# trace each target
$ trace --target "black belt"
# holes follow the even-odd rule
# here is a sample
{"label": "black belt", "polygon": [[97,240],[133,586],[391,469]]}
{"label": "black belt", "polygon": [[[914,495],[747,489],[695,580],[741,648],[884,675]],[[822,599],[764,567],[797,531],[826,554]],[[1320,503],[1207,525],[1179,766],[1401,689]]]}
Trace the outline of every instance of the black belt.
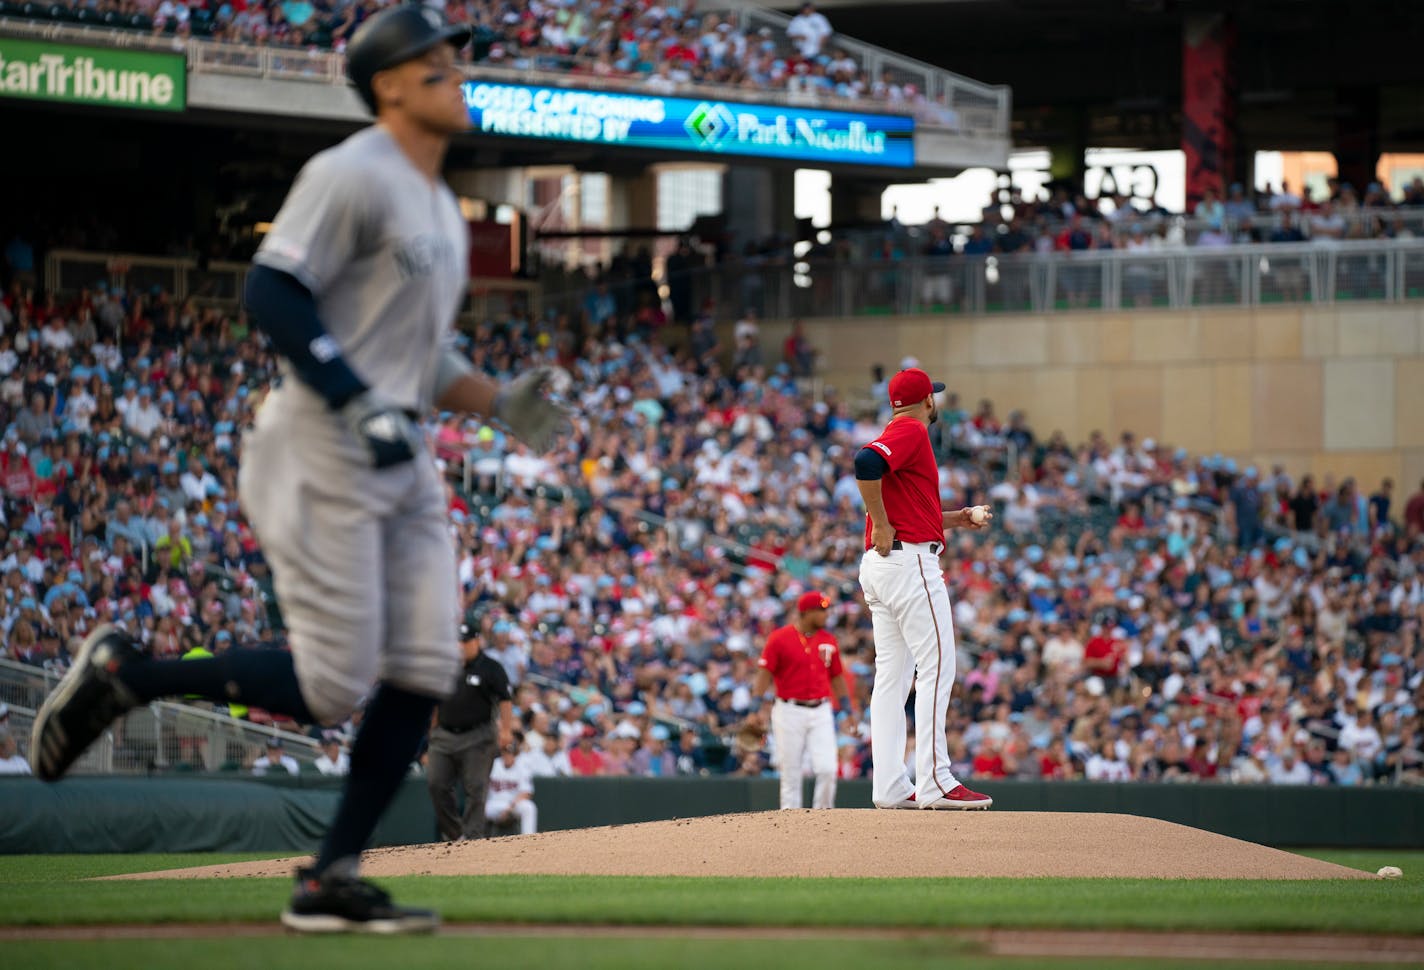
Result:
{"label": "black belt", "polygon": [[443,724],[437,724],[440,729],[448,733],[458,735],[472,732],[486,726],[491,722],[484,724],[478,724],[462,727],[453,727]]}
{"label": "black belt", "polygon": [[[931,548],[933,554],[937,555],[941,552],[942,548],[941,544],[936,542],[927,543]],[[903,550],[903,545],[901,541],[897,539],[892,541],[892,550]]]}
{"label": "black belt", "polygon": [[826,698],[811,700],[802,700],[783,698],[777,698],[783,702],[806,708],[817,708],[826,703]]}

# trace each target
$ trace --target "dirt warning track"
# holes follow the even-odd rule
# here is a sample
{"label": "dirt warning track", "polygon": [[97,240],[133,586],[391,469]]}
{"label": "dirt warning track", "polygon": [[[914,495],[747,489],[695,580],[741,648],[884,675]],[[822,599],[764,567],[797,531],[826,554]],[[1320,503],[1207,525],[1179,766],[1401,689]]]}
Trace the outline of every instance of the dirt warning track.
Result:
{"label": "dirt warning track", "polygon": [[[621,939],[756,940],[895,940],[918,939],[942,940],[961,952],[1010,957],[1253,960],[1358,966],[1424,963],[1424,938],[1370,935],[1054,930],[981,929],[934,930],[814,927],[758,927],[557,925],[492,923],[446,925],[439,935],[453,937],[527,937],[533,942],[554,937]],[[273,922],[260,924],[226,924],[220,923],[0,928],[0,942],[41,941],[86,941],[269,938],[291,935]]]}

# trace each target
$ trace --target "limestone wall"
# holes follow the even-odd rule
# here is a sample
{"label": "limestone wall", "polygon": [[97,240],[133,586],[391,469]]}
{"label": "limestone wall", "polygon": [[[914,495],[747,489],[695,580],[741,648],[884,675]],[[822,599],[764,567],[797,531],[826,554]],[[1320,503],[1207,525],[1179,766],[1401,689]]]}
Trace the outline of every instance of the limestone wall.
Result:
{"label": "limestone wall", "polygon": [[[1424,477],[1424,302],[1319,308],[1093,313],[1035,316],[862,318],[806,321],[807,336],[824,353],[822,373],[827,381],[855,395],[868,387],[871,364],[881,363],[892,373],[903,356],[915,355],[971,409],[981,397],[991,398],[1001,418],[1020,408],[1040,435],[1060,428],[1075,443],[1096,428],[1113,438],[1124,429],[1199,453],[1214,452],[1262,464],[1281,462],[1293,473],[1354,474],[1370,489],[1385,475],[1395,478],[1399,494],[1409,494]],[[778,359],[788,325],[774,321],[763,328],[768,359]]]}

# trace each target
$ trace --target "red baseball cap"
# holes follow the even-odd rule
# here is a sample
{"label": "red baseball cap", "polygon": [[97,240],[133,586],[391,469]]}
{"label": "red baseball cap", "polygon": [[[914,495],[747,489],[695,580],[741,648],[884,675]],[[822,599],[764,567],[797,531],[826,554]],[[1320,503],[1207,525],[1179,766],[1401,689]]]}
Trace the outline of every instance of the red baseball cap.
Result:
{"label": "red baseball cap", "polygon": [[945,390],[945,384],[932,381],[924,370],[917,368],[910,368],[899,372],[890,379],[888,386],[888,396],[893,407],[900,407],[922,401],[932,393],[938,393]]}
{"label": "red baseball cap", "polygon": [[820,609],[828,609],[830,604],[828,599],[821,593],[813,591],[809,591],[802,594],[797,601],[798,611],[802,613]]}

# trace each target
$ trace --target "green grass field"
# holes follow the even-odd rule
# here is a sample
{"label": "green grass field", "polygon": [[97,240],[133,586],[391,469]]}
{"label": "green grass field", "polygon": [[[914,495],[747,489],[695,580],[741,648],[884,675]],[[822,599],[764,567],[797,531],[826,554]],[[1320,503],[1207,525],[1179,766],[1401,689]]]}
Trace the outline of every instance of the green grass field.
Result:
{"label": "green grass field", "polygon": [[[447,922],[705,926],[961,929],[982,927],[1319,932],[1424,935],[1424,852],[1309,852],[1315,857],[1370,871],[1388,863],[1405,869],[1404,880],[1321,882],[1049,879],[769,879],[492,876],[488,877],[407,877],[382,880],[401,900],[439,908]],[[0,945],[5,967],[163,968],[167,967],[298,966],[303,970],[454,966],[543,967],[703,967],[872,968],[903,961],[936,964],[955,956],[955,966],[997,968],[1043,966],[1042,959],[1020,960],[974,955],[971,944],[945,937],[899,939],[709,939],[540,937],[535,929],[527,935],[473,939],[456,936],[398,940],[305,938],[65,941],[8,940]],[[272,924],[289,888],[286,880],[91,882],[88,877],[260,858],[249,856],[31,856],[0,858],[0,927],[180,922]],[[1093,959],[1054,961],[1053,967],[1171,968],[1171,962]]]}
{"label": "green grass field", "polygon": [[[157,941],[106,941],[100,959],[93,943],[5,943],[4,952],[6,967],[87,970],[129,967],[147,970],[259,967],[263,970],[343,970],[402,967],[421,970],[497,968],[501,970],[631,970],[636,967],[663,970],[706,970],[773,967],[789,970],[871,970],[952,966],[958,970],[1033,970],[1046,966],[1042,958],[995,958],[978,956],[963,948],[947,950],[945,941],[884,940],[860,942],[803,940],[789,941],[729,941],[540,939],[531,937],[387,939],[347,938],[323,939],[280,937],[269,940]],[[1052,961],[1053,970],[1185,970],[1202,965],[1194,961],[1072,959]],[[1211,961],[1212,970],[1300,970],[1297,963]]]}

